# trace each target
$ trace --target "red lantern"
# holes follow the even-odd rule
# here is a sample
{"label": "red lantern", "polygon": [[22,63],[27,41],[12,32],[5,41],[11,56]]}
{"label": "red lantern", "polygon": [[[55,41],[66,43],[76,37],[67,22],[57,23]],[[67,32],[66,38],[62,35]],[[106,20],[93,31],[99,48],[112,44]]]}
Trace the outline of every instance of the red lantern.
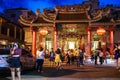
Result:
{"label": "red lantern", "polygon": [[48,33],[47,29],[41,29],[40,32],[41,35],[47,35]]}
{"label": "red lantern", "polygon": [[106,32],[104,28],[98,28],[97,31],[98,34],[102,35]]}

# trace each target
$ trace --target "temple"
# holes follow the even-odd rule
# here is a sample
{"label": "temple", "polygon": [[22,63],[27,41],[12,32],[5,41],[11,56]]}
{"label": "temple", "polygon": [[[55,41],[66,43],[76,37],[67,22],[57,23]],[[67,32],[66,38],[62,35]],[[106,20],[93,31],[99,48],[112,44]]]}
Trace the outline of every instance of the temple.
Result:
{"label": "temple", "polygon": [[54,48],[55,51],[58,47],[62,49],[63,51],[69,49],[75,49],[79,47],[85,50],[88,55],[90,55],[92,50],[94,50],[98,48],[102,48],[104,52],[108,50],[109,52],[110,50],[110,54],[113,55],[114,44],[118,42],[120,39],[120,38],[117,37],[120,32],[119,30],[120,22],[120,17],[119,12],[120,14],[120,8],[118,7],[114,8],[110,6],[109,6],[102,8],[99,7],[99,1],[97,0],[88,0],[90,1],[86,1],[81,4],[72,5],[60,6],[56,6],[55,8],[51,9],[43,9],[43,11],[44,12],[40,13],[38,8],[36,11],[36,14],[29,14],[29,16],[21,15],[19,21],[22,25],[27,26],[24,28],[25,32],[25,36],[26,46],[31,46],[32,53],[35,57],[36,52],[36,48],[43,46],[45,49],[49,49]]}

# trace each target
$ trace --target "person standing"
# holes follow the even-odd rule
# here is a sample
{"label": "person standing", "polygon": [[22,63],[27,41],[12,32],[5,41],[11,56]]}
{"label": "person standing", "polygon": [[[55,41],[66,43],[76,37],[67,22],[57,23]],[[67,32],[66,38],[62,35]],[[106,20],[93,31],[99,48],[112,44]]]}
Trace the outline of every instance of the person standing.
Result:
{"label": "person standing", "polygon": [[116,69],[120,70],[119,65],[120,53],[120,45],[117,45],[119,46],[115,49],[115,53],[114,56],[115,54],[116,64]]}
{"label": "person standing", "polygon": [[94,62],[95,65],[98,65],[98,59],[99,53],[99,49],[97,49],[95,50],[94,59],[95,59]]}
{"label": "person standing", "polygon": [[91,63],[95,62],[94,61],[94,54],[95,53],[91,52]]}
{"label": "person standing", "polygon": [[71,52],[70,54],[70,49],[68,49],[66,55],[66,64],[70,65],[70,56]]}
{"label": "person standing", "polygon": [[110,53],[111,52],[107,51],[105,53],[105,63],[107,64],[108,63],[108,59],[110,59]]}
{"label": "person standing", "polygon": [[21,69],[20,71],[21,66],[20,57],[22,53],[22,49],[18,48],[18,44],[16,43],[14,43],[13,48],[10,49],[10,55],[12,56],[11,59],[10,67],[11,71],[12,80],[15,80],[15,72],[17,72],[18,80],[21,80]]}
{"label": "person standing", "polygon": [[37,50],[37,71],[41,73],[42,71],[44,61],[44,57],[45,55],[44,51],[42,47],[41,46],[39,50]]}
{"label": "person standing", "polygon": [[84,53],[83,49],[80,49],[79,53],[80,55],[79,59],[80,63],[80,67],[82,65],[84,65],[84,61],[83,63],[84,59]]}
{"label": "person standing", "polygon": [[54,63],[55,57],[55,53],[53,49],[54,48],[51,48],[50,55],[50,65],[51,67]]}
{"label": "person standing", "polygon": [[76,55],[77,67],[81,66],[80,65],[80,48],[78,48],[76,54]]}
{"label": "person standing", "polygon": [[99,61],[101,66],[103,63],[103,62],[104,58],[103,60],[104,54],[102,50],[99,50]]}
{"label": "person standing", "polygon": [[63,69],[61,67],[61,63],[62,61],[60,57],[61,56],[61,52],[59,48],[55,51],[55,61],[57,70]]}

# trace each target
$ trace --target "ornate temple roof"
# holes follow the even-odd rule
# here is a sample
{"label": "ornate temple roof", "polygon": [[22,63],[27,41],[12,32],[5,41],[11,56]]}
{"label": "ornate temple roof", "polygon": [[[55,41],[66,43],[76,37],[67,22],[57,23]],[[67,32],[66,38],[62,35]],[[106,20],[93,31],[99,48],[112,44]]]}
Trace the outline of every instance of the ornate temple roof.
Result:
{"label": "ornate temple roof", "polygon": [[66,21],[73,20],[71,21],[75,20],[73,21],[79,21],[77,20],[82,21],[89,21],[90,18],[88,14],[89,6],[87,5],[75,5],[73,6],[56,6],[55,9],[57,13],[56,21],[57,20],[61,21],[68,20]]}
{"label": "ornate temple roof", "polygon": [[[120,24],[120,18],[116,18],[116,14],[114,13],[120,12],[120,10],[116,12],[117,11],[112,12],[114,11],[112,10],[108,7],[95,9],[91,9],[90,5],[88,4],[83,4],[79,5],[74,5],[70,6],[72,5],[62,6],[57,6],[53,9],[45,9],[44,8],[43,13],[40,13],[38,9],[36,11],[36,15],[31,15],[28,17],[27,17],[23,15],[20,18],[20,22],[23,24],[28,26],[29,25],[32,23],[33,26],[51,25],[53,25],[55,23],[90,23],[94,25],[99,24],[104,24],[102,25],[107,24],[107,25],[110,24],[108,25],[118,24],[116,25]],[[117,15],[119,15],[118,13]]]}
{"label": "ornate temple roof", "polygon": [[98,25],[96,24],[103,25],[120,25],[120,17],[119,13],[120,15],[120,10],[114,10],[116,9],[113,10],[108,7],[100,9],[101,13],[102,11],[101,19],[97,21],[92,22],[93,25]]}

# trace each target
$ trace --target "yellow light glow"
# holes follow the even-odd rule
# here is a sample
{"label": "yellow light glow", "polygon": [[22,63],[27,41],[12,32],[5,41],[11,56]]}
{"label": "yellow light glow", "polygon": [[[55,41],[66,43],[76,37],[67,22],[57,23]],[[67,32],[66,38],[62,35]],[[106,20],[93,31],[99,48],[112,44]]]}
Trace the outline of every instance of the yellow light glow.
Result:
{"label": "yellow light glow", "polygon": [[41,31],[40,29],[40,34],[43,35],[49,34],[48,33],[47,29],[42,29]]}
{"label": "yellow light glow", "polygon": [[105,33],[106,32],[105,29],[101,28],[99,28],[98,30],[97,28],[97,33],[101,35]]}

